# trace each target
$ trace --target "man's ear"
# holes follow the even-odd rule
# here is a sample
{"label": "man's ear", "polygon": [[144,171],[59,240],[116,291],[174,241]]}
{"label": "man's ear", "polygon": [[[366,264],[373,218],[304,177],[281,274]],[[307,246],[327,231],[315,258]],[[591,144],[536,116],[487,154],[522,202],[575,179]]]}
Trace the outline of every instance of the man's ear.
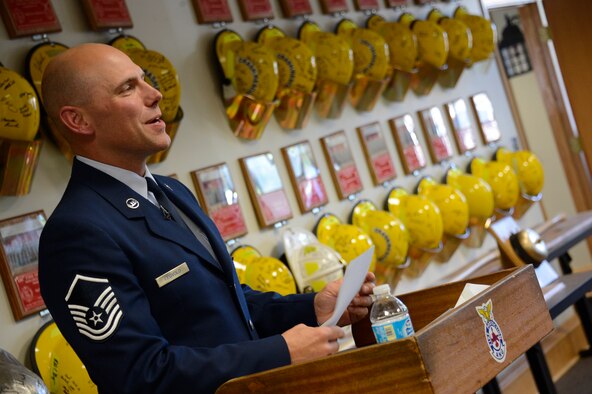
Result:
{"label": "man's ear", "polygon": [[73,133],[85,135],[89,135],[93,133],[93,131],[83,112],[79,107],[69,106],[65,106],[61,108],[59,115],[64,125],[70,129]]}

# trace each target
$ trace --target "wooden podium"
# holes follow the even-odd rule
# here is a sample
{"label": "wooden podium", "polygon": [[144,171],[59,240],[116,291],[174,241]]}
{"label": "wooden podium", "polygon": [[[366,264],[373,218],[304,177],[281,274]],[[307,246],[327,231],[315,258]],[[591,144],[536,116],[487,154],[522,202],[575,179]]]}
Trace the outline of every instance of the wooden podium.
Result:
{"label": "wooden podium", "polygon": [[[396,342],[376,345],[368,317],[351,327],[357,348],[314,361],[280,368],[230,380],[217,389],[217,393],[305,393],[309,392],[358,393],[402,392],[407,393],[446,393],[475,392],[552,330],[552,321],[532,266],[524,266],[481,277],[448,284],[399,296],[409,309],[416,335]],[[492,286],[458,307],[453,308],[466,283],[485,284]],[[491,301],[491,319],[485,319],[478,311]],[[493,341],[503,339],[504,346],[490,347],[488,338]]]}

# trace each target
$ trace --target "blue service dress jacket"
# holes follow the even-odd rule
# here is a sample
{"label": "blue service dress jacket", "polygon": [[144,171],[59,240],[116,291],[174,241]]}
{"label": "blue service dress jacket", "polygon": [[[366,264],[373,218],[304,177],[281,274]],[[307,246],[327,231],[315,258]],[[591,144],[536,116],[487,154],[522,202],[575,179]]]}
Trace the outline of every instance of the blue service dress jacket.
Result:
{"label": "blue service dress jacket", "polygon": [[39,274],[42,296],[59,328],[85,365],[101,393],[211,393],[227,379],[290,364],[289,351],[281,333],[299,323],[316,326],[312,294],[306,294],[283,297],[275,293],[261,293],[239,284],[232,261],[214,224],[202,211],[192,193],[181,182],[165,177],[154,177],[176,207],[199,226],[207,236],[216,255],[216,260],[187,228],[172,220],[166,220],[158,208],[118,180],[75,159],[71,177],[63,197],[42,231],[39,252]]}

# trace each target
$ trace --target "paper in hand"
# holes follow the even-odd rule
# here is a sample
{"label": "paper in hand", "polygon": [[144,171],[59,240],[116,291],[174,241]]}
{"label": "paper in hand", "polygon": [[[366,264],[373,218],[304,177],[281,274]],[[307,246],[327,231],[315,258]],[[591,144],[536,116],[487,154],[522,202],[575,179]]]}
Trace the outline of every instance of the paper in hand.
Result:
{"label": "paper in hand", "polygon": [[350,262],[347,266],[342,285],[340,288],[333,314],[328,320],[324,322],[321,326],[335,326],[352,300],[359,291],[365,279],[367,272],[368,272],[374,251],[374,246],[371,247]]}

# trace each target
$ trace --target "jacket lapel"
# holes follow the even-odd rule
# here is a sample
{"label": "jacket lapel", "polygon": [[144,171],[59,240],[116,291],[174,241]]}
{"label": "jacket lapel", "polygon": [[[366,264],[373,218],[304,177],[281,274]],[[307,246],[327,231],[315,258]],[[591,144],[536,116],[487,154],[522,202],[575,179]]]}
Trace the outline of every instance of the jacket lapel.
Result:
{"label": "jacket lapel", "polygon": [[[217,269],[223,271],[220,265],[197,239],[193,233],[185,226],[170,220],[165,220],[160,210],[144,197],[138,194],[121,182],[103,172],[74,159],[71,182],[82,182],[99,194],[121,213],[130,220],[143,218],[146,222],[149,230],[159,237],[168,240],[186,248]],[[171,195],[166,193],[177,207],[177,199],[173,199]],[[188,211],[183,209],[184,213]]]}

